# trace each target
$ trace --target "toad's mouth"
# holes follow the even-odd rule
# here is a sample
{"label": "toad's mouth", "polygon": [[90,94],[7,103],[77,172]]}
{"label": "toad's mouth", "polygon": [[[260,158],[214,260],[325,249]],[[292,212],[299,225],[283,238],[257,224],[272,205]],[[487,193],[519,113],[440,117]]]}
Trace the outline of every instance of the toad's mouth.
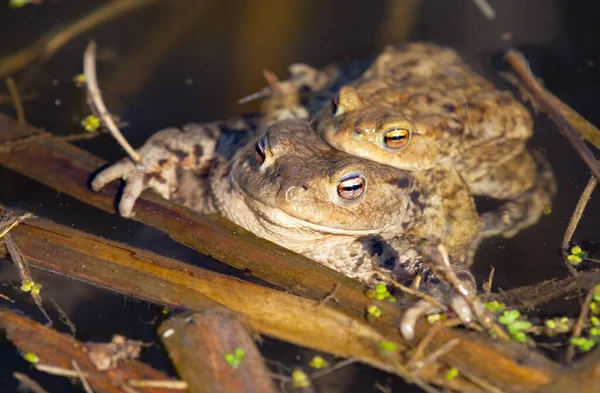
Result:
{"label": "toad's mouth", "polygon": [[358,236],[362,236],[376,234],[386,231],[386,226],[372,228],[356,229],[351,229],[333,226],[329,226],[309,221],[305,218],[298,217],[288,212],[257,199],[247,192],[241,187],[232,175],[231,183],[236,192],[243,198],[247,207],[252,210],[257,217],[274,225],[279,227],[300,230],[307,230],[320,233],[339,235]]}

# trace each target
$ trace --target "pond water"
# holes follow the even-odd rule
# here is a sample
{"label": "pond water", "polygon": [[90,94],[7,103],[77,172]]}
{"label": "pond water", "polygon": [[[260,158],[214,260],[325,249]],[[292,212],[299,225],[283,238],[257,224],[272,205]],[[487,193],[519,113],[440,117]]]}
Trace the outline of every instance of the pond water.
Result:
{"label": "pond water", "polygon": [[[597,22],[599,6],[591,1],[574,2],[553,0],[490,0],[497,18],[489,21],[470,0],[448,1],[441,0],[365,2],[361,1],[252,0],[223,2],[174,0],[162,2],[107,23],[74,39],[33,72],[29,69],[13,75],[16,81],[30,80],[27,90],[36,96],[24,103],[28,122],[58,134],[81,132],[79,121],[89,113],[84,94],[71,80],[82,71],[82,53],[91,37],[99,44],[99,81],[110,109],[129,125],[122,131],[134,147],[163,127],[227,118],[256,109],[257,102],[240,106],[236,100],[261,89],[263,67],[284,77],[288,64],[301,61],[320,67],[332,62],[370,58],[386,45],[409,40],[426,40],[455,48],[475,70],[501,87],[510,88],[497,72],[504,69],[500,54],[513,45],[523,50],[535,74],[544,80],[546,87],[594,124],[600,124],[599,98],[600,74],[600,26]],[[578,199],[589,178],[589,171],[546,115],[536,115],[535,134],[529,145],[545,153],[554,169],[559,190],[550,215],[512,239],[489,239],[477,253],[474,273],[480,282],[487,277],[490,267],[495,266],[494,288],[508,289],[568,275],[560,256],[560,246],[566,225]],[[181,246],[157,231],[113,215],[106,214],[6,170],[0,169],[2,205],[24,208],[56,222],[218,271],[235,274],[234,270]],[[108,341],[114,333],[154,343],[156,322],[161,319],[161,307],[102,291],[91,286],[35,271],[33,276],[44,283],[45,297],[55,299],[75,323],[79,340]],[[48,1],[11,10],[5,0],[0,6],[0,57],[28,46],[49,30],[73,20],[108,1]],[[355,365],[324,378],[317,389],[340,392],[375,392],[374,383],[391,384],[395,391],[410,392],[419,390],[381,372]],[[14,370],[25,370],[50,391],[78,391],[68,381],[32,371],[5,339],[0,342],[0,364],[12,366],[0,368],[0,391],[15,391]],[[600,205],[595,194],[573,239],[598,258]],[[288,366],[305,365],[309,352],[269,339],[261,347],[265,356]],[[18,276],[10,264],[0,264],[0,292],[11,297],[31,316],[40,314],[18,290]],[[108,135],[76,144],[111,162],[124,155]],[[543,316],[574,315],[579,311],[577,300],[554,302],[536,313]],[[144,350],[142,360],[169,372],[173,372],[159,344]],[[14,113],[10,104],[0,104],[0,112]]]}

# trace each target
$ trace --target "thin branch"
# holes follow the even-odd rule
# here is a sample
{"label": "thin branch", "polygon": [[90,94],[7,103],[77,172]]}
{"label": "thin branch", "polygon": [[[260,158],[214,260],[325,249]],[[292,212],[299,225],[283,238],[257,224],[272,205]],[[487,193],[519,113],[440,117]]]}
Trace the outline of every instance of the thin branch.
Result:
{"label": "thin branch", "polygon": [[6,85],[8,90],[14,107],[17,115],[18,124],[23,125],[27,124],[25,117],[24,109],[18,90],[17,86],[12,78],[8,77],[6,80]]}
{"label": "thin branch", "polygon": [[516,73],[525,85],[532,93],[536,101],[543,110],[554,120],[562,134],[566,137],[597,179],[600,180],[600,162],[596,159],[594,154],[587,146],[575,128],[575,124],[570,123],[564,113],[566,105],[557,105],[558,100],[543,88],[540,83],[533,75],[523,54],[511,48],[506,54],[505,57]]}
{"label": "thin branch", "polygon": [[562,245],[563,249],[567,248],[570,242],[578,224],[583,214],[585,208],[597,184],[597,180],[595,177],[591,177],[588,182],[585,188],[580,197],[573,214],[572,215],[569,223],[564,235]]}
{"label": "thin branch", "polygon": [[188,388],[187,382],[178,380],[147,380],[131,379],[127,381],[128,386],[135,387],[156,388],[167,389],[184,390]]}
{"label": "thin branch", "polygon": [[76,328],[74,324],[66,313],[54,299],[50,299],[50,301],[53,305],[58,313],[60,321],[67,326],[70,330],[73,337],[75,337],[76,332]]}
{"label": "thin branch", "polygon": [[452,350],[460,341],[458,338],[454,338],[438,348],[434,351],[429,354],[420,361],[415,363],[417,370],[419,370],[428,365],[438,360],[442,356],[446,354]]}
{"label": "thin branch", "polygon": [[21,385],[18,389],[20,391],[24,390],[22,388],[29,390],[34,393],[49,393],[45,389],[34,380],[28,376],[24,374],[17,372],[13,372],[13,377],[19,381]]}
{"label": "thin branch", "polygon": [[333,372],[345,367],[356,362],[358,360],[354,358],[349,358],[335,364],[328,368],[314,373],[314,374],[310,375],[311,380],[319,378],[332,373]]}
{"label": "thin branch", "polygon": [[324,297],[320,300],[318,301],[317,306],[321,306],[321,305],[326,303],[330,300],[336,300],[335,298],[335,294],[337,290],[339,287],[339,283],[335,283],[334,287],[330,293],[329,293]]}
{"label": "thin branch", "polygon": [[94,393],[86,378],[79,367],[75,359],[72,359],[71,362],[76,372],[78,377],[81,382],[84,389],[86,393]]}
{"label": "thin branch", "polygon": [[39,40],[31,45],[0,60],[0,78],[4,77],[25,68],[37,60],[46,61],[59,49],[78,36],[100,25],[137,9],[143,8],[156,2],[158,0],[113,0],[113,1],[99,8],[92,11],[80,19],[71,23],[67,23],[64,28],[52,32],[44,36]]}
{"label": "thin branch", "polygon": [[[595,287],[588,291],[582,306],[582,309],[576,322],[573,327],[571,339],[575,338],[580,337],[584,327],[584,323],[587,318],[589,311],[590,305],[594,297],[596,291]],[[575,349],[574,344],[570,342],[568,347],[566,356],[568,362],[571,362],[575,354]]]}
{"label": "thin branch", "polygon": [[[34,365],[34,368],[40,371],[50,374],[64,377],[77,378],[79,376],[77,372],[73,370],[55,366],[39,363]],[[87,375],[84,372],[83,375]]]}
{"label": "thin branch", "polygon": [[489,275],[488,280],[483,284],[484,292],[486,296],[489,296],[491,293],[492,284],[495,272],[495,267],[492,266]]}
{"label": "thin branch", "polygon": [[487,0],[473,0],[473,1],[478,8],[485,17],[490,20],[494,19],[496,17],[496,13],[494,9],[492,7]]}
{"label": "thin branch", "polygon": [[97,80],[95,60],[96,60],[96,45],[94,41],[91,41],[86,48],[84,55],[84,71],[89,98],[103,123],[117,141],[124,149],[133,161],[137,164],[141,164],[141,158],[124,137],[118,128],[111,115],[108,111],[101,95]]}
{"label": "thin branch", "polygon": [[427,332],[426,336],[420,341],[411,357],[406,364],[407,369],[413,369],[415,365],[419,358],[423,355],[424,351],[431,341],[437,332],[438,332],[442,325],[440,322],[435,323]]}

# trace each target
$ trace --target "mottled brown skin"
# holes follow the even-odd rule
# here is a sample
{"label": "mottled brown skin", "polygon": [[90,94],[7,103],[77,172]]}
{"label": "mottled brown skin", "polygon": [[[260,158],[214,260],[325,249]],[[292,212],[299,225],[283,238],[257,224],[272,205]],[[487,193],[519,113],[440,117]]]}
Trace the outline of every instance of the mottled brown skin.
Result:
{"label": "mottled brown skin", "polygon": [[[471,194],[510,200],[501,209],[484,217],[482,237],[497,234],[511,235],[525,226],[535,223],[541,214],[543,204],[550,204],[556,189],[551,169],[535,160],[524,146],[532,133],[532,120],[527,110],[510,92],[498,91],[492,84],[473,72],[453,50],[426,43],[410,43],[397,48],[388,47],[356,81],[341,88],[330,106],[322,107],[311,120],[314,127],[331,146],[348,153],[410,171],[424,187],[437,188],[436,192],[448,201],[448,206],[462,207],[463,212],[457,212],[457,216],[468,216],[472,207],[463,194],[455,194],[449,190],[465,188],[455,183],[466,182]],[[408,135],[403,146],[389,146],[385,140],[386,132],[397,129],[407,130]],[[433,170],[439,172],[442,168],[458,172],[460,176],[451,175],[434,182],[429,179],[436,177],[426,172]],[[468,232],[469,220],[460,223],[463,232]],[[313,69],[312,73],[321,76],[321,87],[325,73]],[[308,82],[317,78],[313,75],[308,79],[307,86],[314,89]],[[292,79],[298,87],[300,75]],[[310,73],[304,67],[303,76]],[[493,223],[501,227],[488,227]]]}
{"label": "mottled brown skin", "polygon": [[[449,213],[444,207],[439,196],[422,190],[418,182],[403,171],[333,149],[318,137],[305,121],[289,120],[276,124],[234,152],[223,145],[223,129],[215,124],[187,126],[184,130],[170,129],[154,134],[139,151],[145,159],[143,167],[136,167],[130,160],[124,160],[98,174],[91,186],[97,190],[114,179],[122,178],[128,181],[119,206],[122,215],[131,215],[135,200],[144,188],[159,189],[164,196],[202,213],[217,213],[261,237],[303,254],[344,274],[369,284],[373,284],[372,260],[397,279],[409,283],[421,271],[425,278],[423,287],[466,319],[471,317],[461,296],[451,293],[450,288],[431,273],[420,252],[420,245],[423,240],[441,241],[450,244],[451,252],[465,248],[473,237],[454,243],[448,220]],[[455,262],[452,266],[470,292],[475,290],[474,278],[463,264]],[[345,188],[340,186],[361,178],[361,192],[349,198]]]}
{"label": "mottled brown skin", "polygon": [[[426,170],[451,159],[474,195],[484,195],[500,199],[514,198],[533,186],[536,175],[536,165],[530,165],[498,185],[496,171],[519,168],[524,159],[512,161],[525,151],[525,143],[532,134],[532,121],[526,108],[516,100],[510,92],[499,91],[490,83],[470,70],[454,51],[429,44],[415,43],[385,50],[359,80],[339,92],[337,113],[326,110],[320,111],[315,122],[318,130],[331,145],[339,149],[408,170]],[[384,133],[401,122],[411,133],[409,142],[402,148],[393,151],[384,143]]]}

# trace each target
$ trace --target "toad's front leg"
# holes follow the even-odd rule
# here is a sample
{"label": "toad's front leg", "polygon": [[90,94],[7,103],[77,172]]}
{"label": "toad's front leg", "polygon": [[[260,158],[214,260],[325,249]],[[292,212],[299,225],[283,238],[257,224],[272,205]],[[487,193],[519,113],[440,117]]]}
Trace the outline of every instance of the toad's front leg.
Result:
{"label": "toad's front leg", "polygon": [[158,132],[148,139],[138,151],[142,161],[138,164],[134,163],[130,158],[125,158],[97,174],[92,182],[92,189],[98,191],[113,180],[122,179],[127,182],[119,204],[119,213],[126,218],[132,216],[133,207],[138,197],[145,189],[150,188],[168,200],[179,187],[178,170],[196,171],[208,168],[211,161],[217,154],[217,144],[225,128],[237,127],[240,132],[249,130],[250,126],[242,121],[227,123],[188,124],[181,129],[170,128]]}
{"label": "toad's front leg", "polygon": [[[431,246],[421,247],[423,240],[402,236],[398,236],[381,243],[381,239],[374,238],[370,248],[377,254],[378,265],[384,270],[390,271],[392,278],[401,283],[410,284],[418,276],[422,277],[419,290],[431,296],[436,302],[426,299],[420,300],[405,312],[400,323],[400,330],[404,338],[410,341],[414,336],[414,331],[418,318],[424,315],[452,310],[465,324],[477,319],[483,312],[483,308],[476,298],[476,281],[467,267],[446,254],[439,260],[439,253],[430,252]],[[432,258],[438,258],[429,263]]]}

